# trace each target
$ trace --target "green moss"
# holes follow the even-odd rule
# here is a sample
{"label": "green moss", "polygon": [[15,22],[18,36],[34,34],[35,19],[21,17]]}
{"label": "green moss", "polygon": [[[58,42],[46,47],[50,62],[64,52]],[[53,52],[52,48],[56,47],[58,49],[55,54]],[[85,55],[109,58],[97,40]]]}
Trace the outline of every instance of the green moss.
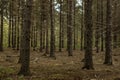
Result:
{"label": "green moss", "polygon": [[65,77],[65,75],[61,74],[54,74],[50,76],[49,75],[49,79],[53,80],[52,79],[54,80],[55,79],[64,79]]}
{"label": "green moss", "polygon": [[0,76],[2,76],[12,74],[15,72],[12,68],[5,68],[1,66],[0,67]]}

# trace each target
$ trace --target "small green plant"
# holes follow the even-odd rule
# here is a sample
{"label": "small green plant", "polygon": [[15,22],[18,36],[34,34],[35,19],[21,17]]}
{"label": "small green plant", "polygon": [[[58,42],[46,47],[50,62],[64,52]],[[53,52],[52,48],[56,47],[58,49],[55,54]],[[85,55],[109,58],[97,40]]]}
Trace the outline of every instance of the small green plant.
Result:
{"label": "small green plant", "polygon": [[14,80],[11,78],[7,78],[4,80]]}
{"label": "small green plant", "polygon": [[5,68],[1,66],[0,67],[0,76],[7,75],[11,74],[15,72],[12,68]]}
{"label": "small green plant", "polygon": [[19,75],[18,80],[25,80],[24,77],[25,76],[20,76]]}

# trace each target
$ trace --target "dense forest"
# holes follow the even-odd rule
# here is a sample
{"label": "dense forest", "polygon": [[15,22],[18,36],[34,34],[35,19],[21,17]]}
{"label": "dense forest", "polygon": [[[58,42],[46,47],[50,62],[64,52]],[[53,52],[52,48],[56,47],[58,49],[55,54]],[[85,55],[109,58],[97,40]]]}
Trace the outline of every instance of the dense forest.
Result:
{"label": "dense forest", "polygon": [[0,0],[0,80],[120,80],[120,22],[119,24],[120,18],[120,0]]}

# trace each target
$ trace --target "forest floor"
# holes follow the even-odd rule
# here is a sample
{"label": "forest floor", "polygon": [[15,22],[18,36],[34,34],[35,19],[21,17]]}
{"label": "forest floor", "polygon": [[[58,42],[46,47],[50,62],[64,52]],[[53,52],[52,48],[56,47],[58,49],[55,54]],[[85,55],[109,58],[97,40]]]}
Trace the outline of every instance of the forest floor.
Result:
{"label": "forest floor", "polygon": [[32,75],[27,77],[19,76],[17,76],[17,74],[20,68],[20,64],[17,64],[19,57],[19,52],[17,51],[12,50],[8,49],[5,49],[4,52],[0,53],[0,80],[120,80],[120,49],[118,49],[114,50],[112,56],[113,54],[113,65],[111,66],[105,65],[103,64],[104,60],[104,53],[96,53],[94,52],[93,56],[94,66],[95,70],[82,70],[83,62],[81,62],[84,56],[84,52],[81,52],[77,50],[73,52],[74,56],[69,58],[66,51],[61,52],[56,52],[56,59],[49,58],[49,56],[43,56],[42,57],[43,53],[36,52],[31,51],[31,56],[30,65],[31,73]]}

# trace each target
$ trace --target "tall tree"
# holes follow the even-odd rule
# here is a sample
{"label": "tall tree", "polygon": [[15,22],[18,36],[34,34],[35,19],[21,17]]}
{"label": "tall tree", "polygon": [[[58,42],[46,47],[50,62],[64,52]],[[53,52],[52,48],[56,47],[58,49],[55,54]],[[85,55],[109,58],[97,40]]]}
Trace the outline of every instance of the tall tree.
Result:
{"label": "tall tree", "polygon": [[62,13],[61,11],[62,19],[61,23],[62,25],[62,32],[61,39],[62,37],[61,42],[62,48],[64,48],[65,42],[64,44],[65,40],[64,41],[65,36],[64,33],[65,35],[65,25],[64,27],[65,23],[65,16],[66,18],[65,13],[66,8],[65,4],[66,0],[63,0],[62,3],[61,7],[62,9],[61,8]]}
{"label": "tall tree", "polygon": [[44,11],[45,9],[44,0],[40,0],[41,4],[40,3],[41,9],[40,10],[41,14],[40,19],[40,52],[44,51],[43,50],[43,33],[44,21],[44,13],[45,15]]}
{"label": "tall tree", "polygon": [[12,48],[15,49],[16,47],[16,0],[11,0],[11,7],[12,5],[11,9],[13,10],[11,13],[11,25],[12,37],[12,41],[11,39],[12,43]]}
{"label": "tall tree", "polygon": [[103,25],[104,27],[103,23],[104,19],[103,15],[104,17],[103,12],[103,0],[101,0],[101,51],[104,51],[104,36],[103,32],[105,30],[103,30],[104,28]]}
{"label": "tall tree", "polygon": [[12,8],[11,10],[12,6],[11,1],[9,3],[9,24],[8,37],[8,47],[11,47],[11,16]]}
{"label": "tall tree", "polygon": [[73,3],[73,21],[74,33],[73,32],[74,36],[74,41],[73,48],[75,51],[76,47],[76,30],[77,32],[76,27],[76,0],[74,0]]}
{"label": "tall tree", "polygon": [[29,69],[30,61],[30,34],[31,20],[32,6],[32,0],[26,0],[25,3],[26,3],[24,7],[24,10],[23,19],[24,17],[23,21],[24,19],[23,25],[21,30],[22,32],[21,37],[20,52],[21,56],[19,57],[23,57],[20,59],[22,59],[21,63],[21,67],[19,73],[17,74],[21,75],[25,75],[25,76],[30,74],[30,67]]}
{"label": "tall tree", "polygon": [[63,2],[64,1],[60,0],[60,22],[59,35],[59,50],[61,53],[62,49],[62,28],[63,30],[62,26],[63,28],[62,21],[62,10],[63,6],[62,8]]}
{"label": "tall tree", "polygon": [[18,4],[17,11],[17,15],[18,13],[17,18],[17,50],[19,50],[20,38],[20,1],[18,0],[17,3]]}
{"label": "tall tree", "polygon": [[107,24],[106,28],[106,32],[105,45],[105,59],[104,64],[112,65],[112,13],[111,8],[112,10],[111,0],[107,0],[107,6],[106,19],[106,24]]}
{"label": "tall tree", "polygon": [[0,25],[0,51],[3,51],[3,32],[4,20],[4,9],[5,1],[3,0],[1,0],[1,6],[0,4],[1,8],[0,19],[1,24]]}
{"label": "tall tree", "polygon": [[67,0],[68,9],[67,13],[68,11],[67,16],[67,45],[68,49],[67,47],[68,52],[68,56],[73,56],[73,52],[72,49],[73,51],[72,44],[72,36],[73,32],[72,34],[73,30],[73,24],[72,19],[73,21],[73,0]]}
{"label": "tall tree", "polygon": [[113,32],[114,32],[116,33],[114,33],[113,34],[113,48],[117,48],[117,44],[118,40],[117,42],[118,38],[118,32],[117,34],[115,31],[119,30],[116,28],[118,27],[117,20],[117,8],[118,4],[116,0],[113,0],[113,10],[112,8],[113,11],[113,15],[112,13],[113,19],[112,17],[113,28]]}
{"label": "tall tree", "polygon": [[[23,40],[21,38],[22,36],[21,35],[23,35],[22,31],[23,27],[24,19],[24,12],[25,2],[24,1],[20,1],[21,10],[19,11],[21,11],[20,16],[21,14],[20,18],[21,16],[21,26],[20,24],[21,27],[20,41]],[[19,63],[23,62],[22,61],[22,54],[20,52],[20,56],[18,62]],[[20,42],[20,48],[21,46],[22,42],[21,44]],[[20,51],[21,51],[21,50],[20,49]]]}
{"label": "tall tree", "polygon": [[54,4],[53,6],[54,0],[50,0],[50,12],[51,26],[51,30],[50,43],[50,57],[55,57],[55,32],[54,19]]}
{"label": "tall tree", "polygon": [[83,44],[84,32],[83,27],[84,29],[84,0],[82,0],[82,6],[81,19],[81,42],[80,44],[81,48],[81,52],[83,49]]}
{"label": "tall tree", "polygon": [[89,69],[87,70],[91,69],[95,69],[93,67],[92,52],[92,43],[93,39],[92,41],[93,36],[92,31],[93,33],[92,26],[93,26],[92,23],[92,1],[94,0],[85,0],[84,3],[85,3],[84,6],[85,11],[84,16],[85,25],[84,23],[85,27],[85,39],[86,37],[85,44],[88,46],[85,46],[85,59],[84,57],[85,60],[84,65],[82,69]]}
{"label": "tall tree", "polygon": [[100,4],[99,0],[97,0],[97,18],[96,31],[96,36],[95,37],[96,41],[95,42],[96,52],[99,53],[99,49],[100,37],[100,24],[97,24],[101,21],[100,12]]}

